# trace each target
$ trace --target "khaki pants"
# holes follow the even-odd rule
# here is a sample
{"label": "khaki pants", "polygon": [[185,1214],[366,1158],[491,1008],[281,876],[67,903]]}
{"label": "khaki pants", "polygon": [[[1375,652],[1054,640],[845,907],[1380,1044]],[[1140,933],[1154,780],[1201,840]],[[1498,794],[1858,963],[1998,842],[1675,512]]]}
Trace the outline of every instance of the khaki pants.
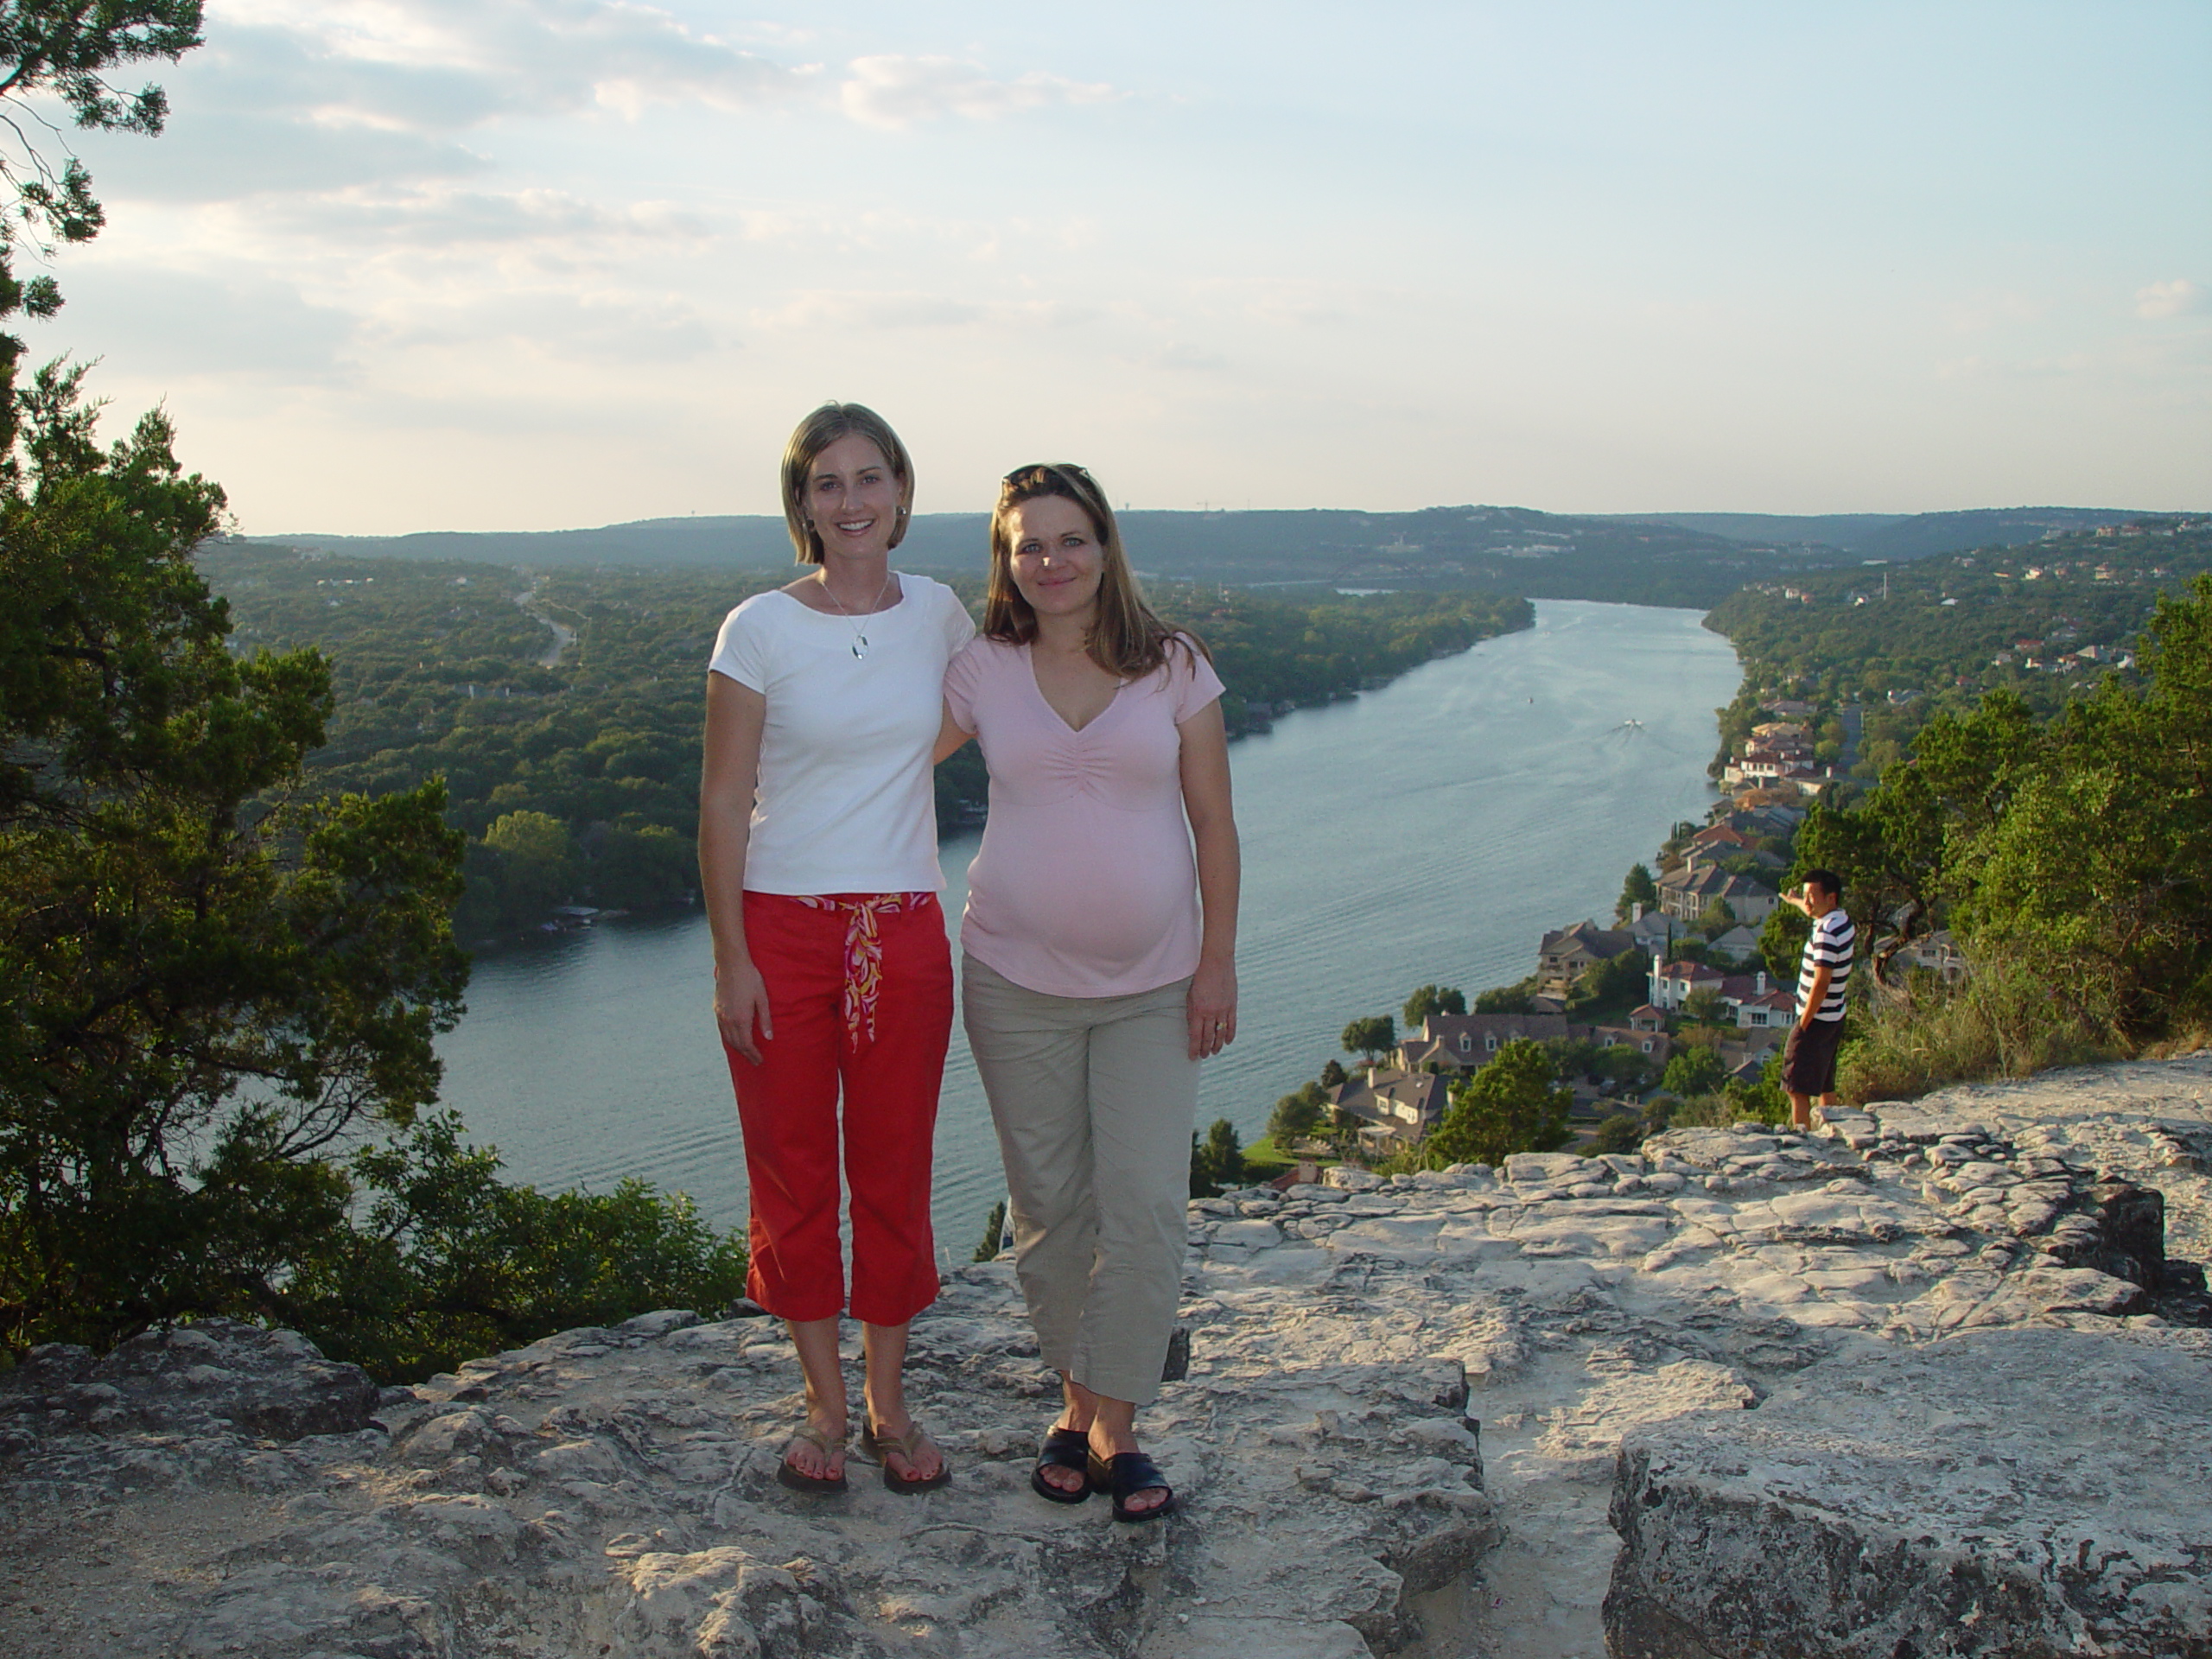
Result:
{"label": "khaki pants", "polygon": [[1022,988],[969,955],[963,965],[963,1014],[971,1048],[991,1107],[1008,1181],[1018,1271],[1045,1362],[1097,1394],[1143,1405],[1155,1398],[1179,1296],[1198,1064],[1188,1058],[1187,979],[1140,994],[1103,998],[1060,998]]}

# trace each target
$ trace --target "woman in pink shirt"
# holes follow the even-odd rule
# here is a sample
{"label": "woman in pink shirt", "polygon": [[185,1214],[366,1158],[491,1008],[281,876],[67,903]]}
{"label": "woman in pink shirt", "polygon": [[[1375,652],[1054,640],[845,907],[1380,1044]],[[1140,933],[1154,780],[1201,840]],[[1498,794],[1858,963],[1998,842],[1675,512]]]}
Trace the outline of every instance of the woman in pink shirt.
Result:
{"label": "woman in pink shirt", "polygon": [[1173,1508],[1173,1490],[1135,1437],[1135,1412],[1156,1395],[1179,1292],[1198,1063],[1234,1040],[1239,858],[1217,678],[1201,642],[1167,628],[1138,595],[1105,494],[1080,467],[1027,466],[1004,479],[993,521],[984,627],[948,669],[942,755],[976,736],[990,772],[990,816],[971,876],[962,931],[964,1020],[1006,1162],[1020,1276],[1046,1362],[1062,1372],[1065,1402],[1032,1477],[1036,1491],[1059,1503],[1107,1491],[1119,1521],[1154,1520]]}

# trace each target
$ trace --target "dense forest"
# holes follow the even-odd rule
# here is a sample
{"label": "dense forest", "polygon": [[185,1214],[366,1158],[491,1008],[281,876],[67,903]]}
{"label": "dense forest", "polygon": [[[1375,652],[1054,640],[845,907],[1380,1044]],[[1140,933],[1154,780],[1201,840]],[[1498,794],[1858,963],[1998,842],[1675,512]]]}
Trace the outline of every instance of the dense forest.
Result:
{"label": "dense forest", "polygon": [[2133,680],[2135,645],[2159,594],[2177,592],[2212,564],[2212,525],[2202,519],[2146,518],[2127,524],[2053,537],[2032,546],[1943,556],[1909,563],[1870,564],[1745,587],[1714,607],[1705,623],[1733,642],[1745,665],[1742,692],[1719,716],[1723,753],[1747,737],[1764,702],[1786,696],[1814,704],[1829,760],[1844,747],[1836,716],[1853,705],[1864,726],[1853,760],[1868,781],[1905,755],[1913,736],[1930,717],[1964,712],[1990,691],[2004,691],[2047,717],[2111,676]]}
{"label": "dense forest", "polygon": [[[357,558],[234,542],[209,547],[199,562],[208,582],[230,602],[238,653],[317,645],[331,658],[336,708],[310,770],[318,787],[373,793],[412,788],[434,774],[445,778],[448,822],[466,833],[467,888],[456,923],[462,938],[481,938],[536,922],[568,900],[623,909],[681,900],[696,886],[693,857],[703,666],[722,616],[741,599],[789,579],[790,571],[563,570],[532,575],[477,563]],[[1157,582],[1150,595],[1165,617],[1205,639],[1230,690],[1223,705],[1232,734],[1263,728],[1277,713],[1354,694],[1431,658],[1529,623],[1528,602],[1480,594],[1383,594],[1304,604],[1210,586]],[[947,830],[979,820],[986,791],[981,760],[970,747],[939,770],[938,812]],[[969,582],[962,594],[975,605],[981,586]]]}

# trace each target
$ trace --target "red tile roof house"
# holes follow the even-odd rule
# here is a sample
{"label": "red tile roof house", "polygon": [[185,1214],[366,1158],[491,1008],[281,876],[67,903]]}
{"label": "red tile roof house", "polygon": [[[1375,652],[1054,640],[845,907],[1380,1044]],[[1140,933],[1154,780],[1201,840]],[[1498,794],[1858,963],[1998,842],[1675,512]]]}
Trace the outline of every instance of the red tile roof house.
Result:
{"label": "red tile roof house", "polygon": [[1783,1028],[1793,1023],[1796,1012],[1795,992],[1770,985],[1768,976],[1762,970],[1750,976],[1727,976],[1721,987],[1721,995],[1739,1028]]}
{"label": "red tile roof house", "polygon": [[1713,851],[1719,853],[1725,849],[1751,850],[1757,849],[1756,838],[1724,822],[1708,827],[1693,835],[1685,846],[1688,851]]}
{"label": "red tile roof house", "polygon": [[1726,978],[1717,970],[1689,961],[1664,962],[1655,957],[1651,974],[1647,977],[1648,1005],[1671,1013],[1679,1012],[1694,992],[1706,988],[1719,994]]}

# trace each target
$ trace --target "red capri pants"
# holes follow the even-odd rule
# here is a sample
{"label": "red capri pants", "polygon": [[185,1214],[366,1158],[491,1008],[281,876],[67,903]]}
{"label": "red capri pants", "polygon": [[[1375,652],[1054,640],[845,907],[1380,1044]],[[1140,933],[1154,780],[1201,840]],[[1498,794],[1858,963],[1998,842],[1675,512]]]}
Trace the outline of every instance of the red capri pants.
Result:
{"label": "red capri pants", "polygon": [[[853,894],[800,897],[746,891],[742,902],[748,950],[767,988],[774,1038],[759,1042],[763,1063],[755,1066],[728,1049],[751,1191],[749,1294],[772,1313],[793,1321],[832,1318],[843,1309],[868,1324],[901,1325],[935,1299],[939,1287],[930,1214],[933,1132],[954,1007],[950,950],[940,906],[932,893]],[[850,1194],[854,1271],[847,1299],[839,1228],[840,1085],[844,1175]]]}

